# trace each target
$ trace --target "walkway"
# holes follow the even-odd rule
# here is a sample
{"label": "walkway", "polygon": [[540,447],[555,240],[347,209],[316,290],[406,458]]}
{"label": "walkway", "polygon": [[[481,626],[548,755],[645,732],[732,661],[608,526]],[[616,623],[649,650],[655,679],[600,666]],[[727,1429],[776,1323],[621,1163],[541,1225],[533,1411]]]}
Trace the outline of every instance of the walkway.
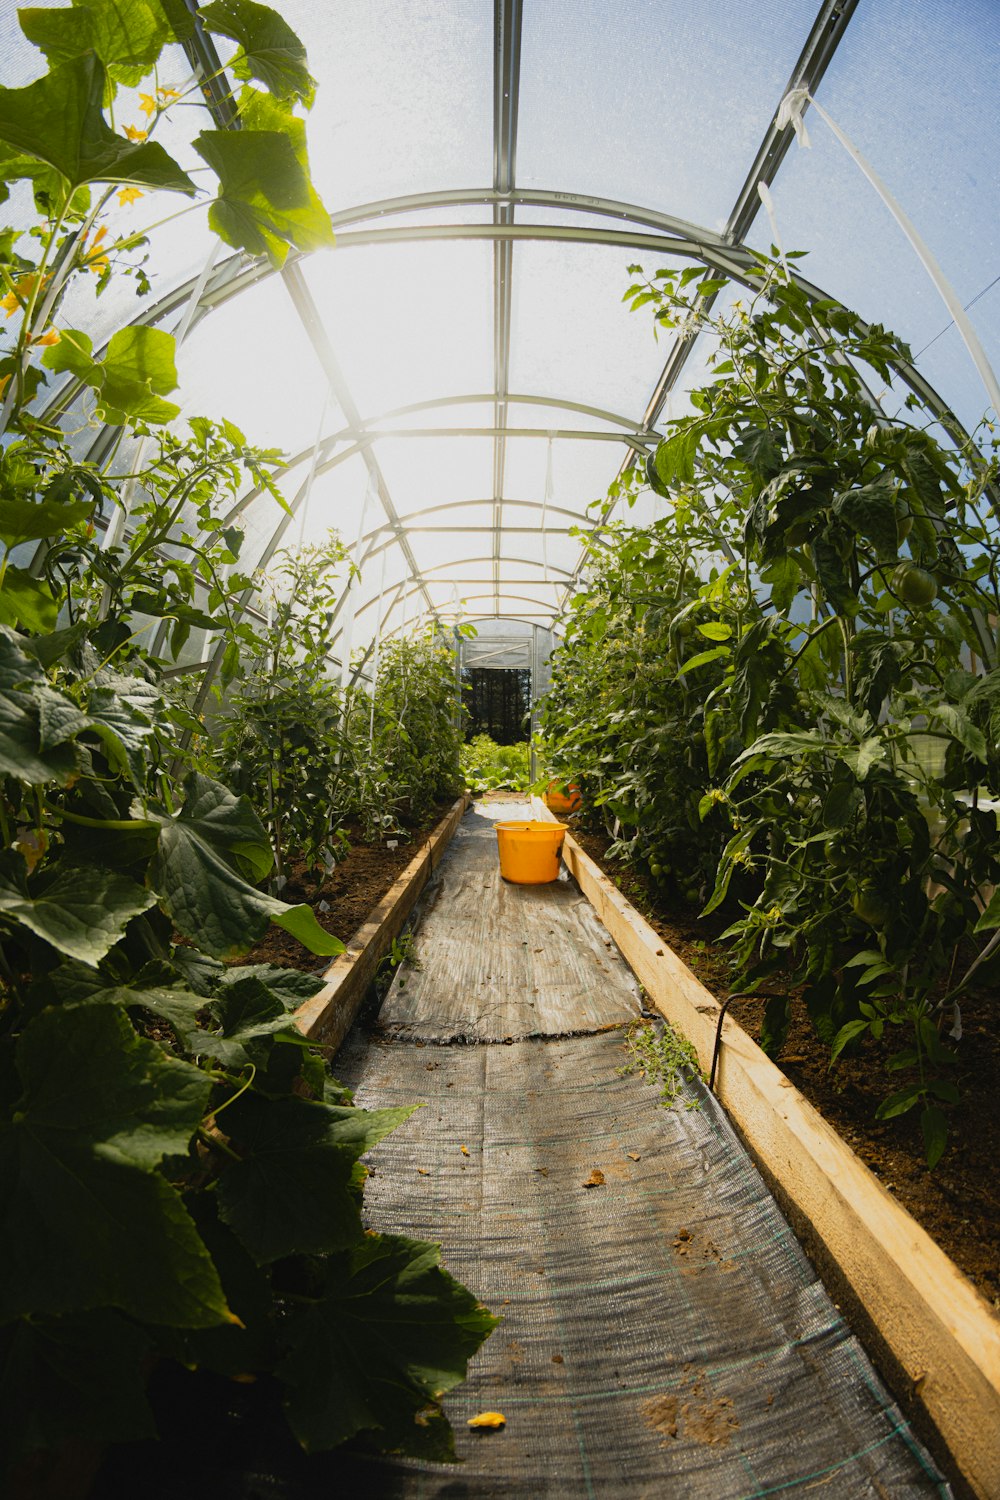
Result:
{"label": "walkway", "polygon": [[[625,1030],[642,1009],[634,981],[589,906],[571,883],[520,889],[499,881],[493,819],[520,814],[508,804],[480,806],[463,821],[424,909],[415,944],[422,968],[399,971],[373,1037],[356,1028],[334,1069],[363,1105],[375,1107],[422,1100],[429,1104],[375,1151],[366,1197],[371,1225],[442,1242],[447,1267],[504,1320],[471,1365],[469,1379],[446,1402],[463,1462],[458,1468],[404,1461],[361,1462],[359,1478],[368,1497],[621,1497],[630,1500],[726,1500],[821,1490],[833,1500],[949,1494],[824,1290],[720,1109],[699,1084],[674,1109],[661,1108],[656,1090],[634,1073],[623,1076]],[[505,1413],[507,1428],[484,1436],[469,1432],[466,1419],[485,1408]]]}

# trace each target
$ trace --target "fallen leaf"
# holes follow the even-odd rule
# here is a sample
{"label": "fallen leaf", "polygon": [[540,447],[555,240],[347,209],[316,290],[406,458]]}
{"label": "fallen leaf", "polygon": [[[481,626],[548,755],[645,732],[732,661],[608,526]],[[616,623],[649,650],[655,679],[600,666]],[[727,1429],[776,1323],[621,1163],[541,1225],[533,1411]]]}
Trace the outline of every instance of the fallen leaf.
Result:
{"label": "fallen leaf", "polygon": [[418,1168],[417,1170],[419,1175],[430,1175],[429,1171],[428,1169]]}
{"label": "fallen leaf", "polygon": [[641,1159],[640,1153],[636,1152],[628,1152],[627,1155],[630,1160],[637,1162]]}
{"label": "fallen leaf", "polygon": [[460,1149],[462,1154],[467,1157],[470,1155],[468,1148],[464,1145],[461,1145]]}
{"label": "fallen leaf", "polygon": [[603,1172],[596,1168],[592,1170],[589,1178],[582,1184],[584,1188],[590,1188],[605,1184],[605,1178]]}
{"label": "fallen leaf", "polygon": [[564,1363],[564,1357],[560,1354],[554,1354],[551,1358],[551,1362],[555,1364],[560,1364],[560,1365]]}
{"label": "fallen leaf", "polygon": [[534,1169],[537,1173],[546,1178],[549,1174],[549,1168],[542,1166],[544,1167],[538,1167]]}
{"label": "fallen leaf", "polygon": [[488,1411],[480,1413],[468,1420],[468,1427],[478,1430],[496,1430],[504,1427],[506,1423],[505,1417],[501,1413]]}

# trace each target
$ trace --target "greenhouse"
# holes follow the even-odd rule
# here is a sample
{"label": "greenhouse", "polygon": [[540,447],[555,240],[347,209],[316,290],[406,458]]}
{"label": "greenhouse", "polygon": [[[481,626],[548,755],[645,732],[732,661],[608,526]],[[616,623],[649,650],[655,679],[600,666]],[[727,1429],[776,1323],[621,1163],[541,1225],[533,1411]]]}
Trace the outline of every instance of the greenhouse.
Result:
{"label": "greenhouse", "polygon": [[47,0],[1,13],[0,163],[0,1493],[25,1500],[492,1496],[615,1497],[1000,1497],[1000,831],[1000,129],[996,93],[1000,13],[989,0],[340,0]]}

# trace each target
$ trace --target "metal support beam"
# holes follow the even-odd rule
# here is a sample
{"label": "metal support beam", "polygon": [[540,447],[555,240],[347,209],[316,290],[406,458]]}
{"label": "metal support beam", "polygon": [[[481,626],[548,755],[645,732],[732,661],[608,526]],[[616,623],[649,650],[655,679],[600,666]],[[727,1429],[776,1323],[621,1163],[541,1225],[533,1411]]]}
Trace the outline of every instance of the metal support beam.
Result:
{"label": "metal support beam", "polygon": [[[515,210],[506,197],[513,189],[515,178],[522,13],[522,0],[494,0],[494,56],[493,189],[498,198],[493,207],[493,226],[512,226]],[[493,494],[494,560],[494,585],[499,609],[499,565],[506,452],[507,397],[508,393],[513,263],[513,245],[509,240],[496,239],[493,250],[494,306],[493,310],[494,386]]]}
{"label": "metal support beam", "polygon": [[[778,106],[791,89],[806,88],[811,94],[815,92],[845,33],[859,0],[824,0],[806,42],[779,100]],[[729,244],[744,243],[761,204],[757,188],[761,181],[767,186],[772,183],[792,141],[794,133],[791,124],[780,130],[776,126],[777,108],[728,219],[724,238]]]}
{"label": "metal support beam", "polygon": [[[294,306],[319,360],[331,390],[350,426],[356,429],[361,425],[360,413],[356,407],[311,294],[299,267],[295,265],[282,271],[282,276]],[[404,527],[396,510],[379,463],[369,445],[363,447],[363,456],[388,522],[395,530],[400,549],[415,580],[420,584],[420,571],[406,538]],[[434,614],[434,607],[429,595],[423,590],[428,609]]]}

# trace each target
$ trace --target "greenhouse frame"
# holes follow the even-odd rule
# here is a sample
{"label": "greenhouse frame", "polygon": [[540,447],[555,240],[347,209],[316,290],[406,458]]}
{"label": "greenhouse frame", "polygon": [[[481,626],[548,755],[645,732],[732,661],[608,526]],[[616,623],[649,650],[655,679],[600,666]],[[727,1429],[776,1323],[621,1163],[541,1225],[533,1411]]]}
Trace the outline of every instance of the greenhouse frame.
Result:
{"label": "greenhouse frame", "polygon": [[837,1496],[1000,1496],[1000,1197],[984,1180],[1000,1143],[995,995],[1000,976],[1000,318],[997,71],[1000,13],[992,0],[281,0],[48,0],[1,14],[0,702],[0,1487],[26,1497],[280,1493],[299,1500],[360,1486],[367,1495],[748,1497],[828,1485]]}

